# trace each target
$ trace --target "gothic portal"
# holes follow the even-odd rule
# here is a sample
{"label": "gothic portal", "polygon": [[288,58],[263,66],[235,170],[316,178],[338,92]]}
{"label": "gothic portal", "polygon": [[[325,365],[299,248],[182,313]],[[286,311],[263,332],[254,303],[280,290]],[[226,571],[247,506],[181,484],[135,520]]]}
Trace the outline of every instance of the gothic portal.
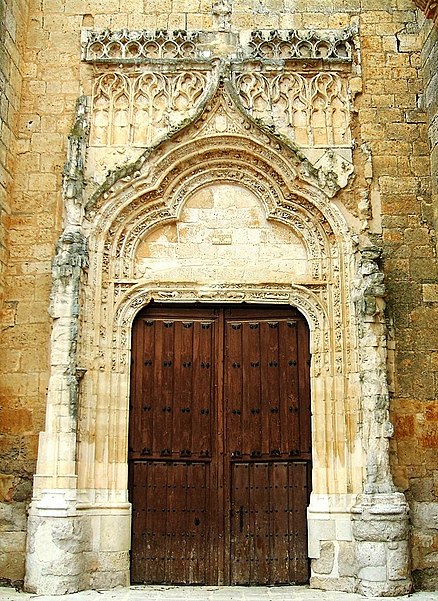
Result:
{"label": "gothic portal", "polygon": [[[402,493],[395,492],[389,468],[389,436],[383,277],[378,265],[380,253],[337,197],[354,176],[351,114],[360,74],[356,27],[331,32],[286,30],[253,32],[240,36],[225,30],[213,32],[84,32],[83,61],[90,79],[90,94],[79,99],[64,178],[65,224],[53,266],[51,364],[45,431],[41,435],[29,522],[26,586],[31,591],[55,593],[141,581],[257,583],[310,581],[311,586],[389,595],[409,592],[407,505]],[[233,517],[214,532],[205,526],[214,486],[227,489],[220,511]],[[266,535],[272,546],[261,556],[248,551],[249,565],[224,564],[223,556],[241,556],[247,540]],[[181,489],[177,511],[194,512],[181,532],[170,521],[174,511],[168,487]],[[154,533],[143,516],[156,511],[172,513]],[[208,537],[222,536],[228,552],[207,553]],[[152,547],[159,536],[175,537],[174,546]],[[366,564],[369,549],[382,559],[378,567]],[[226,424],[226,435],[210,440],[205,432],[220,431]],[[268,511],[270,528],[256,519]],[[301,534],[290,520],[296,510]],[[131,502],[134,507],[131,565]],[[273,485],[263,497],[260,482]],[[215,463],[216,446],[226,460]],[[225,391],[212,402],[210,391]],[[195,559],[207,555],[206,566]],[[202,492],[190,498],[192,488]]]}

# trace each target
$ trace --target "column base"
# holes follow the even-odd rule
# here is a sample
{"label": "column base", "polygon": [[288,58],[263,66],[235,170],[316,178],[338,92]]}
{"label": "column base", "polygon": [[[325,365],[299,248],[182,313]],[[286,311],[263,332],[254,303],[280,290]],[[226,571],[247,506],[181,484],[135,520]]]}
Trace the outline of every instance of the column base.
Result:
{"label": "column base", "polygon": [[126,503],[115,506],[89,506],[83,510],[79,506],[62,502],[61,496],[55,496],[59,501],[57,509],[54,505],[53,495],[48,495],[49,503],[44,503],[42,499],[32,502],[29,513],[26,572],[24,588],[29,592],[46,595],[62,595],[88,589],[106,590],[119,586],[129,586],[130,512],[130,505]]}
{"label": "column base", "polygon": [[366,596],[386,596],[390,597],[409,594],[412,590],[408,537],[409,533],[408,506],[403,493],[391,493],[389,494],[364,494],[359,496],[355,505],[352,509],[353,531],[356,549],[357,569],[357,576],[358,580],[357,591]]}
{"label": "column base", "polygon": [[88,533],[83,520],[78,515],[66,515],[65,511],[56,517],[53,508],[49,515],[45,515],[31,505],[28,522],[26,572],[24,587],[27,592],[48,595],[61,595],[83,590],[89,587],[89,582],[86,576],[85,558],[83,550],[87,548]]}

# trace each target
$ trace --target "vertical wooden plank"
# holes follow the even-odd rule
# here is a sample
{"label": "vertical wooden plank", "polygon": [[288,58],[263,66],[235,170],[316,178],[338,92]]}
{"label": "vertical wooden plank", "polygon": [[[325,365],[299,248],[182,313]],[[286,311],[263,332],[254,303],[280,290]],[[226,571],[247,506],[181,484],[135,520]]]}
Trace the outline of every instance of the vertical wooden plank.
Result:
{"label": "vertical wooden plank", "polygon": [[243,373],[242,375],[242,453],[246,456],[257,458],[261,457],[263,451],[262,446],[261,417],[261,387],[260,344],[260,331],[259,322],[254,322],[242,321],[242,353],[241,360]]}
{"label": "vertical wooden plank", "polygon": [[280,405],[279,370],[278,341],[279,329],[278,324],[278,320],[266,321],[261,322],[263,343],[262,380],[263,416],[263,430],[264,450],[266,455],[270,455],[274,451],[281,451],[280,446],[280,423],[279,419]]}
{"label": "vertical wooden plank", "polygon": [[225,323],[225,353],[224,376],[224,404],[226,415],[227,441],[228,445],[228,454],[232,454],[243,453],[242,441],[242,413],[243,409],[242,398],[242,376],[243,372],[242,363],[242,326],[241,322],[229,321]]}
{"label": "vertical wooden plank", "polygon": [[202,463],[193,463],[188,466],[187,489],[187,504],[185,510],[187,517],[186,540],[186,582],[193,584],[205,584],[209,566],[208,549],[207,545],[208,539],[209,518],[206,508],[206,484],[208,472],[208,464]]}
{"label": "vertical wooden plank", "polygon": [[249,584],[250,572],[252,540],[251,534],[250,513],[249,514],[250,504],[249,500],[250,492],[250,465],[247,463],[234,463],[231,467],[231,501],[230,524],[231,539],[230,566],[230,570],[231,574],[230,581],[232,585],[245,584]]}
{"label": "vertical wooden plank", "polygon": [[132,540],[131,563],[131,579],[133,583],[141,582],[142,574],[142,556],[143,548],[141,543],[142,533],[139,524],[140,520],[141,502],[139,491],[140,470],[136,469],[133,463],[130,466],[130,479],[131,483],[130,498],[132,505]]}
{"label": "vertical wooden plank", "polygon": [[153,444],[154,456],[160,457],[162,450],[170,446],[169,435],[170,433],[168,423],[171,418],[171,413],[167,412],[169,407],[171,412],[171,398],[169,395],[169,385],[165,381],[165,377],[163,365],[164,346],[165,342],[164,329],[162,320],[155,320],[155,342],[153,366],[153,418],[154,422],[153,431]]}
{"label": "vertical wooden plank", "polygon": [[[192,397],[193,350],[193,322],[185,321],[175,320],[174,325],[174,379],[173,404],[174,410],[173,415],[174,419],[173,424],[173,447],[174,455],[179,455],[182,457],[191,457]],[[186,327],[189,323],[191,327]]]}
{"label": "vertical wooden plank", "polygon": [[142,402],[142,386],[143,370],[142,366],[143,356],[142,350],[143,344],[143,324],[142,320],[137,320],[134,325],[133,329],[132,350],[131,387],[131,392],[130,409],[132,417],[130,424],[129,445],[133,453],[137,452],[141,449],[142,441],[142,416],[141,412]]}
{"label": "vertical wooden plank", "polygon": [[153,477],[153,486],[150,490],[150,497],[148,501],[150,505],[154,510],[150,519],[155,521],[151,525],[151,529],[154,533],[157,540],[154,556],[156,558],[153,564],[148,569],[152,571],[149,580],[150,584],[166,581],[167,551],[167,535],[168,527],[167,523],[168,513],[168,480],[169,472],[167,463],[160,461],[153,461],[151,466]]}
{"label": "vertical wooden plank", "polygon": [[271,473],[270,503],[271,519],[271,539],[270,537],[272,562],[271,565],[271,584],[285,584],[289,582],[289,543],[288,520],[287,462],[276,462],[272,464]]}
{"label": "vertical wooden plank", "polygon": [[270,412],[272,404],[272,397],[275,396],[275,390],[272,389],[272,382],[270,378],[270,374],[268,369],[271,353],[269,342],[268,329],[267,323],[259,320],[260,340],[260,409],[261,411],[260,416],[261,420],[260,424],[262,453],[266,456],[270,451],[269,427],[270,421]]}
{"label": "vertical wooden plank", "polygon": [[141,428],[141,443],[136,449],[142,455],[146,457],[154,453],[154,441],[153,432],[154,416],[158,410],[157,401],[154,397],[154,381],[153,374],[155,359],[155,323],[153,320],[143,319],[138,323],[142,325],[141,332],[139,330],[139,339],[138,344],[141,349],[141,355],[138,362],[139,376],[141,379],[141,395],[136,402],[140,415],[135,415],[135,419],[137,423],[137,427]]}
{"label": "vertical wooden plank", "polygon": [[212,434],[211,421],[214,417],[212,406],[213,385],[212,376],[214,370],[212,352],[213,322],[197,320],[193,325],[193,344],[192,377],[191,439],[190,444],[193,458],[211,457],[212,449],[211,438]]}
{"label": "vertical wooden plank", "polygon": [[[231,545],[230,541],[231,537],[229,519],[231,508],[231,484],[230,462],[226,456],[227,442],[224,378],[225,352],[225,318],[224,311],[216,310],[213,336],[214,356],[212,380],[213,384],[212,393],[212,441],[212,460],[209,483],[212,491],[216,489],[217,495],[209,494],[209,506],[211,514],[210,542],[209,546],[210,568],[209,577],[211,581],[220,584],[230,584],[230,569],[229,558]],[[213,436],[215,430],[217,435]]]}
{"label": "vertical wooden plank", "polygon": [[298,386],[298,368],[299,364],[297,344],[297,321],[291,320],[284,320],[281,325],[280,352],[282,370],[280,384],[281,408],[281,430],[282,442],[285,454],[299,455],[300,451],[299,395]]}
{"label": "vertical wooden plank", "polygon": [[311,453],[312,444],[311,435],[311,406],[310,383],[310,350],[309,331],[306,323],[302,319],[298,325],[299,370],[298,374],[299,384],[300,412],[301,453]]}
{"label": "vertical wooden plank", "polygon": [[307,497],[307,464],[304,462],[290,462],[288,471],[289,491],[289,517],[290,549],[291,553],[290,572],[291,581],[295,582],[299,584],[307,582],[309,576],[308,571],[307,544],[307,520],[302,517],[306,515]]}
{"label": "vertical wooden plank", "polygon": [[138,480],[139,487],[138,488],[139,495],[138,496],[138,501],[141,506],[141,512],[139,516],[139,521],[137,525],[140,535],[141,555],[140,559],[143,573],[144,573],[144,565],[148,558],[149,552],[150,533],[148,528],[147,507],[148,487],[150,483],[148,464],[138,462],[137,464],[139,477]]}
{"label": "vertical wooden plank", "polygon": [[282,395],[282,375],[284,376],[281,371],[283,362],[280,353],[283,321],[279,320],[273,322],[269,322],[268,327],[273,330],[274,346],[272,350],[272,359],[270,362],[269,369],[272,373],[272,378],[275,379],[275,388],[277,392],[277,397],[273,403],[271,408],[269,436],[270,442],[270,453],[272,456],[279,451],[281,455],[281,417]]}
{"label": "vertical wooden plank", "polygon": [[168,472],[166,463],[159,461],[152,461],[147,463],[149,474],[149,483],[147,501],[148,531],[152,534],[147,542],[150,546],[149,555],[149,562],[145,565],[144,570],[147,577],[146,582],[153,583],[163,582],[165,579],[165,565],[167,521],[167,476]]}
{"label": "vertical wooden plank", "polygon": [[185,537],[181,536],[186,524],[182,512],[183,507],[186,503],[185,487],[183,485],[186,474],[182,465],[175,462],[169,462],[167,465],[168,476],[167,509],[167,524],[166,581],[168,583],[180,584],[184,582]]}
{"label": "vertical wooden plank", "polygon": [[264,584],[269,583],[270,577],[270,555],[269,551],[270,543],[269,481],[270,481],[269,466],[269,462],[255,462],[251,463],[250,474],[250,519],[252,534],[252,547],[250,577],[249,584]]}
{"label": "vertical wooden plank", "polygon": [[203,448],[200,443],[205,438],[205,417],[210,418],[202,413],[205,385],[204,369],[201,370],[201,364],[203,360],[202,354],[203,340],[202,332],[200,328],[201,325],[199,321],[192,321],[191,327],[187,321],[184,326],[192,331],[192,364],[190,368],[192,380],[191,383],[191,400],[190,404],[191,410],[190,438],[188,447],[191,449],[192,457],[199,458]]}

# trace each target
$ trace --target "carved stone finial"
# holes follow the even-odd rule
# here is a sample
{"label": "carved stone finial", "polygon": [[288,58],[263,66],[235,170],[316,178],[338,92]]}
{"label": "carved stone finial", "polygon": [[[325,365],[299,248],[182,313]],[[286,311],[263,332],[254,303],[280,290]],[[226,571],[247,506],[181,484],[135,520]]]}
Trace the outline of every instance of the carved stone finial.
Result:
{"label": "carved stone finial", "polygon": [[222,31],[226,31],[230,30],[230,19],[232,12],[232,4],[231,0],[219,0],[214,2],[212,8],[212,12],[214,19],[214,24],[218,29]]}
{"label": "carved stone finial", "polygon": [[77,225],[81,222],[82,213],[81,209],[84,184],[84,167],[87,141],[89,129],[87,109],[87,99],[82,95],[78,100],[76,110],[76,117],[74,125],[68,137],[67,159],[63,173],[63,189],[66,213],[65,218],[67,224],[72,225]]}

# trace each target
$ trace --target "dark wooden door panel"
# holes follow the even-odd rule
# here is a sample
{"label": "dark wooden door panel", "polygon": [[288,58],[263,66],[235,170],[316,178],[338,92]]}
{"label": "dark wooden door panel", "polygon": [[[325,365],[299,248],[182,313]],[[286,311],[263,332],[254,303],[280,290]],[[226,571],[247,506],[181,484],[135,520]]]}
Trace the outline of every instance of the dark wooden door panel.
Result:
{"label": "dark wooden door panel", "polygon": [[237,463],[232,464],[231,493],[231,584],[274,584],[303,583],[308,581],[308,564],[305,514],[308,502],[307,475],[307,462],[263,462]]}
{"label": "dark wooden door panel", "polygon": [[173,458],[184,457],[202,458],[210,456],[213,442],[211,436],[212,420],[215,416],[212,407],[215,385],[213,350],[215,320],[189,319],[182,316],[178,319],[166,319],[152,315],[136,321],[133,339],[133,365],[130,431],[130,459],[169,457]]}
{"label": "dark wooden door panel", "polygon": [[152,583],[258,584],[306,582],[308,578],[306,511],[308,502],[311,452],[308,329],[302,317],[292,308],[155,307],[143,312],[136,320],[133,327],[130,432],[130,496],[133,507],[132,530],[132,581]]}
{"label": "dark wooden door panel", "polygon": [[272,313],[264,319],[254,319],[257,316],[227,315],[225,319],[224,402],[227,436],[227,453],[235,459],[286,458],[300,457],[310,460],[310,402],[308,368],[309,350],[307,329],[304,321]]}
{"label": "dark wooden door panel", "polygon": [[142,461],[131,463],[131,482],[132,522],[133,541],[131,559],[131,575],[133,582],[155,583],[154,582],[203,584],[209,581],[210,520],[207,493],[209,486],[209,463],[185,462]]}

